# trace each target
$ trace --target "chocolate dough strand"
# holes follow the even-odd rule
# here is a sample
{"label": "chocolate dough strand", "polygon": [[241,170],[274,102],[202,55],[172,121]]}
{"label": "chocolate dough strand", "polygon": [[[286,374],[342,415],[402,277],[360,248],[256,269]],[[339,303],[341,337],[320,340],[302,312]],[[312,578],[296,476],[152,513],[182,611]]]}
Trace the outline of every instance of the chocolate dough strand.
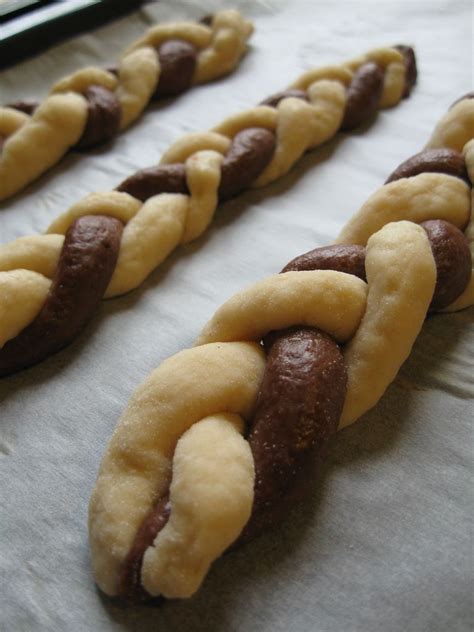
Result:
{"label": "chocolate dough strand", "polygon": [[[254,459],[255,475],[254,500],[251,517],[237,543],[244,543],[282,521],[290,509],[309,494],[318,466],[323,460],[330,437],[336,432],[346,394],[347,374],[343,357],[338,345],[328,334],[309,327],[294,328],[272,332],[265,337],[267,361],[254,415],[250,423],[248,439]],[[342,246],[336,245],[316,249],[302,255],[289,262],[281,271],[335,270],[355,275],[365,280],[365,248],[358,246]]]}
{"label": "chocolate dough strand", "polygon": [[449,222],[442,220],[429,220],[420,224],[426,232],[429,239],[437,270],[437,279],[434,294],[430,306],[430,311],[438,311],[445,308],[456,300],[463,292],[470,281],[472,265],[471,253],[466,236],[459,229]]}
{"label": "chocolate dough strand", "polygon": [[125,560],[120,573],[118,582],[119,586],[117,596],[126,603],[134,604],[149,600],[150,596],[142,586],[140,577],[144,553],[148,547],[152,545],[156,537],[166,524],[169,518],[170,512],[169,495],[167,495],[159,500],[154,507],[146,517],[138,530],[129,553]]}
{"label": "chocolate dough strand", "polygon": [[182,162],[177,164],[163,165],[142,169],[136,172],[131,176],[126,179],[117,187],[117,191],[124,192],[129,194],[143,202],[153,196],[163,193],[175,193],[188,194],[189,192],[186,182],[186,175],[185,166]]}
{"label": "chocolate dough strand", "polygon": [[111,139],[119,130],[121,114],[121,105],[116,95],[111,91],[101,86],[92,85],[83,93],[88,103],[88,112],[86,124],[83,133],[75,147],[82,149],[89,148]]}
{"label": "chocolate dough strand", "polygon": [[384,74],[383,70],[374,62],[368,62],[360,67],[354,76],[347,92],[347,105],[343,121],[341,125],[341,130],[348,131],[353,129],[372,118],[376,113],[383,88]]}
{"label": "chocolate dough strand", "polygon": [[158,53],[161,69],[160,75],[157,87],[152,96],[153,100],[165,97],[175,96],[184,92],[191,87],[197,61],[198,52],[195,46],[185,41],[176,39],[165,41],[165,42],[159,46]]}
{"label": "chocolate dough strand", "polygon": [[229,150],[225,156],[221,166],[221,178],[218,190],[219,201],[224,201],[238,194],[251,185],[269,163],[275,150],[275,135],[272,131],[262,128],[248,128],[238,133],[233,139]]}
{"label": "chocolate dough strand", "polygon": [[0,376],[4,376],[33,365],[56,352],[71,342],[81,331],[95,312],[106,289],[116,264],[123,226],[117,219],[103,216],[86,216],[77,220],[67,232],[57,269],[47,298],[41,310],[32,323],[21,331],[19,335],[7,342],[0,350]]}
{"label": "chocolate dough strand", "polygon": [[[218,190],[219,201],[224,201],[238,194],[254,181],[271,160],[275,147],[275,134],[269,130],[262,128],[249,128],[241,131],[234,137],[221,165],[221,178]],[[161,193],[178,193],[189,194],[186,179],[185,165],[181,163],[165,165],[140,170],[125,180],[117,187],[118,191],[129,193],[142,201]]]}
{"label": "chocolate dough strand", "polygon": [[302,327],[278,332],[268,344],[267,361],[254,417],[250,424],[248,439],[253,455],[255,471],[254,499],[251,517],[239,539],[239,544],[252,539],[265,530],[280,523],[296,503],[304,499],[314,483],[317,462],[322,459],[330,437],[336,430],[346,394],[347,374],[342,354],[337,344],[329,335],[315,329]]}
{"label": "chocolate dough strand", "polygon": [[396,45],[395,48],[403,55],[405,64],[406,74],[405,88],[404,90],[403,97],[406,98],[409,96],[417,80],[417,68],[415,54],[413,48],[405,45]]}
{"label": "chocolate dough strand", "polygon": [[283,268],[282,272],[313,270],[334,270],[355,275],[365,281],[366,280],[365,267],[365,248],[357,245],[332,245],[314,249],[297,257],[291,261]]}
{"label": "chocolate dough strand", "polygon": [[463,179],[468,185],[470,183],[463,155],[459,152],[448,148],[443,148],[439,149],[427,149],[414,155],[399,165],[386,180],[385,184],[404,178],[412,177],[421,173],[443,173]]}

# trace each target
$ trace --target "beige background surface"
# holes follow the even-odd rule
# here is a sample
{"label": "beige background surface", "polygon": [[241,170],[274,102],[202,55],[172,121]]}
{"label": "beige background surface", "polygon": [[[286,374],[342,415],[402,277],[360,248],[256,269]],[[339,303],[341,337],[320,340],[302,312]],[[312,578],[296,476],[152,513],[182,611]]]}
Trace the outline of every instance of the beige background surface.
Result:
{"label": "beige background surface", "polygon": [[[168,630],[337,632],[468,631],[472,617],[469,578],[472,573],[468,524],[473,494],[468,484],[472,457],[473,310],[429,319],[406,365],[375,410],[335,438],[326,468],[305,508],[291,511],[282,528],[218,562],[198,595],[190,601],[169,603],[160,609],[121,610],[102,601],[94,587],[90,569],[86,527],[87,503],[103,449],[133,389],[164,358],[191,344],[216,307],[239,288],[276,271],[297,254],[332,241],[346,221],[400,162],[423,147],[438,119],[453,100],[472,88],[472,4],[467,0],[307,1],[235,2],[256,24],[251,50],[235,74],[218,83],[194,89],[174,101],[153,105],[139,122],[110,145],[84,155],[72,154],[33,186],[0,207],[0,238],[2,242],[45,229],[52,219],[89,191],[111,188],[136,169],[156,163],[169,144],[185,132],[205,129],[280,89],[309,67],[340,61],[378,45],[406,42],[416,46],[421,77],[412,97],[393,110],[383,112],[370,127],[334,140],[306,157],[283,180],[223,205],[207,235],[177,252],[134,293],[104,303],[97,318],[75,344],[41,365],[0,382],[1,519],[0,524],[0,629],[8,631]],[[195,18],[212,11],[221,3],[180,1],[151,5],[138,13],[63,44],[0,74],[0,101],[43,95],[56,79],[86,64],[109,62],[154,19]]]}

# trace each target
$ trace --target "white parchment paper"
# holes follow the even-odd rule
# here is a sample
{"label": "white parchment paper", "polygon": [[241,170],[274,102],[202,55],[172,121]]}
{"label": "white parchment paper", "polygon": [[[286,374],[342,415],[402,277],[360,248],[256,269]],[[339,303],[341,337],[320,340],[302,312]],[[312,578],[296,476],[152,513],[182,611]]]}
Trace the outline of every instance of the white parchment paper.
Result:
{"label": "white parchment paper", "polygon": [[[286,523],[278,530],[217,562],[199,593],[187,602],[169,602],[161,608],[120,609],[102,600],[93,585],[87,539],[87,504],[102,454],[118,418],[135,387],[166,357],[192,344],[204,323],[225,299],[248,284],[276,271],[297,254],[332,241],[344,223],[400,162],[422,148],[435,124],[452,101],[472,88],[472,3],[468,0],[236,1],[232,4],[254,20],[256,28],[249,53],[233,76],[151,107],[136,125],[107,146],[81,156],[73,153],[31,187],[0,207],[0,241],[45,230],[51,220],[88,192],[113,188],[136,169],[154,164],[167,146],[185,132],[204,130],[282,88],[309,67],[338,62],[378,45],[404,43],[416,46],[420,76],[412,97],[392,110],[382,112],[371,126],[340,137],[304,157],[292,172],[268,188],[248,192],[221,207],[210,230],[198,241],[176,251],[140,288],[126,296],[103,303],[97,318],[72,346],[38,366],[0,382],[1,549],[0,629],[6,631],[117,631],[402,632],[467,631],[472,624],[470,541],[473,365],[472,310],[429,318],[404,368],[375,410],[336,437],[324,472],[305,506],[290,512]],[[0,101],[44,95],[55,80],[84,65],[110,62],[154,20],[199,17],[222,6],[219,2],[167,1],[69,41],[0,74]]]}

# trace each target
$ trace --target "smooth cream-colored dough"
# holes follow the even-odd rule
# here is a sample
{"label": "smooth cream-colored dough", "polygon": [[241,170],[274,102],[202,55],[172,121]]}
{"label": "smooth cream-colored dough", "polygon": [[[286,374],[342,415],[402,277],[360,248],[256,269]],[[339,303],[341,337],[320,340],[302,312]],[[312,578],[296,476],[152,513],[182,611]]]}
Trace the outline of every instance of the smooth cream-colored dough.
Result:
{"label": "smooth cream-colored dough", "polygon": [[345,91],[340,83],[328,80],[321,80],[309,86],[307,92],[309,100],[313,107],[314,114],[312,130],[312,136],[307,148],[312,149],[328,140],[337,133],[342,123],[347,100]]}
{"label": "smooth cream-colored dough", "polygon": [[256,180],[253,186],[263,186],[278,178],[289,170],[292,165],[302,156],[308,145],[308,141],[313,135],[312,128],[315,120],[313,108],[303,100],[295,98],[288,98],[281,101],[277,106],[278,114],[278,124],[276,130],[276,147],[270,162]]}
{"label": "smooth cream-colored dough", "polygon": [[367,62],[372,61],[376,63],[384,69],[393,63],[403,63],[404,58],[401,52],[395,48],[391,47],[382,47],[370,50],[365,54],[352,59],[343,64],[353,72],[354,72],[361,66]]}
{"label": "smooth cream-colored dough", "polygon": [[22,237],[15,240],[4,245],[0,245],[0,271],[6,271],[20,269],[24,269],[36,272],[51,279],[55,272],[64,241],[64,235],[52,234],[50,235],[38,235]]}
{"label": "smooth cream-colored dough", "polygon": [[107,192],[99,192],[90,194],[83,198],[54,220],[47,229],[47,233],[65,234],[70,226],[79,218],[88,215],[104,215],[113,217],[120,220],[124,223],[128,223],[138,212],[142,207],[142,202],[127,193],[116,191],[109,191]]}
{"label": "smooth cream-colored dough", "polygon": [[105,298],[121,295],[133,289],[142,283],[147,276],[156,268],[181,241],[185,226],[189,202],[187,196],[178,194],[165,194],[152,197],[145,202],[138,213],[128,222],[123,231],[116,266],[105,294]]}
{"label": "smooth cream-colored dough", "polygon": [[253,127],[261,127],[272,131],[276,129],[278,121],[278,109],[264,105],[260,105],[245,111],[229,116],[211,131],[224,135],[231,139],[241,131]]}
{"label": "smooth cream-colored dough", "polygon": [[401,179],[385,185],[377,190],[363,205],[344,227],[334,243],[365,245],[370,236],[392,221],[407,220],[417,223],[432,219],[442,219],[450,222],[462,230],[470,218],[471,194],[470,187],[463,181],[457,177],[435,173],[423,173],[416,176]]}
{"label": "smooth cream-colored dough", "polygon": [[51,90],[51,94],[58,93],[62,93],[71,91],[79,93],[84,93],[91,85],[99,85],[111,91],[115,90],[118,83],[117,77],[112,73],[104,69],[96,67],[86,67],[75,72],[57,82]]}
{"label": "smooth cream-colored dough", "polygon": [[353,77],[353,72],[346,67],[346,65],[335,65],[312,69],[302,74],[297,80],[290,84],[289,88],[307,90],[313,84],[323,80],[336,81],[347,87],[348,87]]}
{"label": "smooth cream-colored dough", "polygon": [[123,58],[119,67],[119,83],[116,92],[121,108],[120,131],[126,128],[137,119],[148,104],[159,80],[160,68],[158,58],[154,50],[150,48],[140,48]]}
{"label": "smooth cream-colored dough", "polygon": [[474,99],[466,98],[452,106],[437,124],[425,148],[450,148],[462,152],[464,147],[474,136]]}
{"label": "smooth cream-colored dough", "polygon": [[200,52],[197,59],[197,65],[194,78],[194,83],[201,83],[212,80],[229,72],[234,66],[245,50],[247,40],[253,32],[253,26],[251,22],[246,20],[235,10],[220,11],[212,19],[213,36],[211,46]]}
{"label": "smooth cream-colored dough", "polygon": [[105,295],[106,298],[127,292],[138,286],[168,255],[177,245],[194,239],[205,229],[211,220],[217,204],[217,191],[220,179],[220,164],[223,156],[215,152],[203,151],[195,154],[189,158],[186,164],[187,179],[190,196],[179,194],[162,194],[149,198],[127,224],[123,232],[117,263]]}
{"label": "smooth cream-colored dough", "polygon": [[343,349],[348,378],[347,392],[339,427],[344,427],[352,423],[377,403],[409,354],[422,326],[433,295],[436,279],[436,267],[427,235],[422,228],[411,222],[402,221],[388,224],[368,240],[365,265],[368,285],[367,307],[361,323],[354,336]]}
{"label": "smooth cream-colored dough", "polygon": [[12,270],[0,273],[0,349],[9,340],[13,338],[32,322],[46,300],[51,281],[40,274],[26,270]]}
{"label": "smooth cream-colored dough", "polygon": [[206,132],[200,132],[187,134],[177,140],[165,151],[160,160],[160,164],[184,163],[192,155],[197,152],[206,150],[215,151],[225,155],[229,149],[232,141],[226,136],[210,131]]}
{"label": "smooth cream-colored dough", "polygon": [[253,459],[249,444],[241,436],[245,425],[239,415],[221,414],[208,417],[196,423],[182,435],[177,444],[173,459],[170,492],[171,511],[169,520],[143,558],[141,578],[144,588],[152,595],[163,595],[168,598],[186,598],[192,596],[200,586],[212,562],[222,554],[237,538],[250,517],[254,492],[254,470]]}
{"label": "smooth cream-colored dough", "polygon": [[190,194],[184,232],[180,243],[187,243],[199,237],[206,229],[211,222],[218,204],[218,189],[221,177],[221,165],[223,158],[222,154],[212,151],[201,151],[190,156],[185,163],[187,184]]}
{"label": "smooth cream-colored dough", "polygon": [[[166,492],[171,477],[171,463],[177,442],[187,429],[200,420],[215,414],[234,413],[247,419],[252,413],[265,365],[264,353],[257,343],[240,342],[211,344],[183,351],[170,358],[148,376],[132,397],[108,445],[91,499],[89,511],[89,532],[94,572],[98,586],[109,595],[116,595],[118,575],[139,526],[157,498]],[[219,474],[223,485],[228,473],[224,469]],[[231,489],[234,482],[228,481]]]}
{"label": "smooth cream-colored dough", "polygon": [[196,23],[181,21],[167,24],[159,24],[152,27],[143,36],[138,39],[126,49],[124,56],[128,55],[132,52],[144,47],[151,47],[157,49],[163,43],[168,40],[181,39],[193,45],[198,49],[202,49],[210,45],[212,38],[212,31],[205,25]]}
{"label": "smooth cream-colored dough", "polygon": [[402,98],[405,86],[406,69],[404,63],[400,62],[401,63],[390,63],[385,69],[383,89],[379,104],[379,107],[384,108],[391,107],[397,104]]}
{"label": "smooth cream-colored dough", "polygon": [[305,325],[322,329],[331,335],[339,342],[344,342],[352,336],[358,327],[366,307],[367,286],[363,281],[352,275],[336,271],[318,270],[317,271],[289,272],[268,277],[235,294],[219,308],[203,329],[196,343],[198,345],[216,341],[259,340],[269,331],[283,329],[295,325]]}
{"label": "smooth cream-colored dough", "polygon": [[67,150],[77,142],[82,134],[87,118],[87,103],[84,97],[72,92],[62,94],[55,94],[49,97],[37,108],[32,117],[15,132],[7,138],[0,155],[0,200],[8,197],[25,186],[50,167],[56,163]]}
{"label": "smooth cream-colored dough", "polygon": [[301,99],[287,98],[281,101],[278,106],[278,122],[276,130],[276,148],[270,162],[252,185],[256,187],[264,186],[285,174],[298,159],[309,149],[321,144],[333,136],[341,126],[346,100],[344,87],[339,82],[322,80],[311,85],[308,91],[310,105]]}

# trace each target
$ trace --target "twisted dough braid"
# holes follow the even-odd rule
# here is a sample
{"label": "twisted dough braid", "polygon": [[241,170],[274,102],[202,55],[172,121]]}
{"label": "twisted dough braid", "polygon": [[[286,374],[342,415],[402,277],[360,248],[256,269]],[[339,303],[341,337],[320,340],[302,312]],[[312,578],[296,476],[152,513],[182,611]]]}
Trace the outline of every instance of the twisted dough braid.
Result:
{"label": "twisted dough braid", "polygon": [[[439,124],[427,149],[402,165],[349,222],[333,246],[316,249],[290,262],[281,273],[256,283],[226,301],[205,326],[194,348],[181,351],[153,371],[132,397],[112,437],[104,456],[90,504],[89,527],[94,573],[101,590],[131,601],[155,596],[188,597],[198,589],[214,559],[230,546],[248,540],[282,519],[312,478],[315,460],[321,457],[330,434],[356,420],[378,401],[408,355],[429,310],[460,308],[472,303],[472,259],[464,231],[472,236],[471,202],[474,176],[474,142],[472,135],[473,100],[462,99]],[[452,147],[463,148],[464,156]]]}
{"label": "twisted dough braid", "polygon": [[[75,241],[84,242],[84,234],[95,236],[88,241],[87,255],[93,262],[84,265],[104,272],[96,287],[105,287],[105,298],[123,294],[138,286],[178,245],[197,238],[208,226],[219,202],[235,195],[249,186],[262,186],[285,174],[302,154],[329,139],[341,128],[348,129],[372,117],[378,108],[396,103],[409,92],[415,80],[416,68],[413,51],[403,46],[372,51],[359,58],[340,65],[309,71],[297,80],[290,89],[269,98],[261,105],[231,117],[209,132],[188,135],[174,143],[164,155],[159,166],[141,170],[125,180],[115,191],[91,194],[76,204],[52,223],[46,234],[21,238],[0,248],[0,300],[4,304],[0,327],[0,375],[5,375],[35,363],[69,343],[91,316],[99,301],[97,290],[90,299],[86,299],[87,279],[81,271],[81,256],[75,256]],[[54,297],[57,287],[67,287],[60,302]],[[106,251],[111,263],[103,261]]]}
{"label": "twisted dough braid", "polygon": [[191,22],[178,22],[158,25],[151,28],[125,51],[117,67],[108,70],[93,66],[82,69],[62,79],[54,85],[48,97],[40,104],[29,102],[19,102],[0,108],[0,200],[7,198],[20,190],[59,161],[71,147],[90,147],[109,139],[132,124],[141,114],[151,100],[181,93],[193,85],[208,82],[232,71],[246,50],[246,43],[254,27],[235,10],[221,11],[199,23]]}

